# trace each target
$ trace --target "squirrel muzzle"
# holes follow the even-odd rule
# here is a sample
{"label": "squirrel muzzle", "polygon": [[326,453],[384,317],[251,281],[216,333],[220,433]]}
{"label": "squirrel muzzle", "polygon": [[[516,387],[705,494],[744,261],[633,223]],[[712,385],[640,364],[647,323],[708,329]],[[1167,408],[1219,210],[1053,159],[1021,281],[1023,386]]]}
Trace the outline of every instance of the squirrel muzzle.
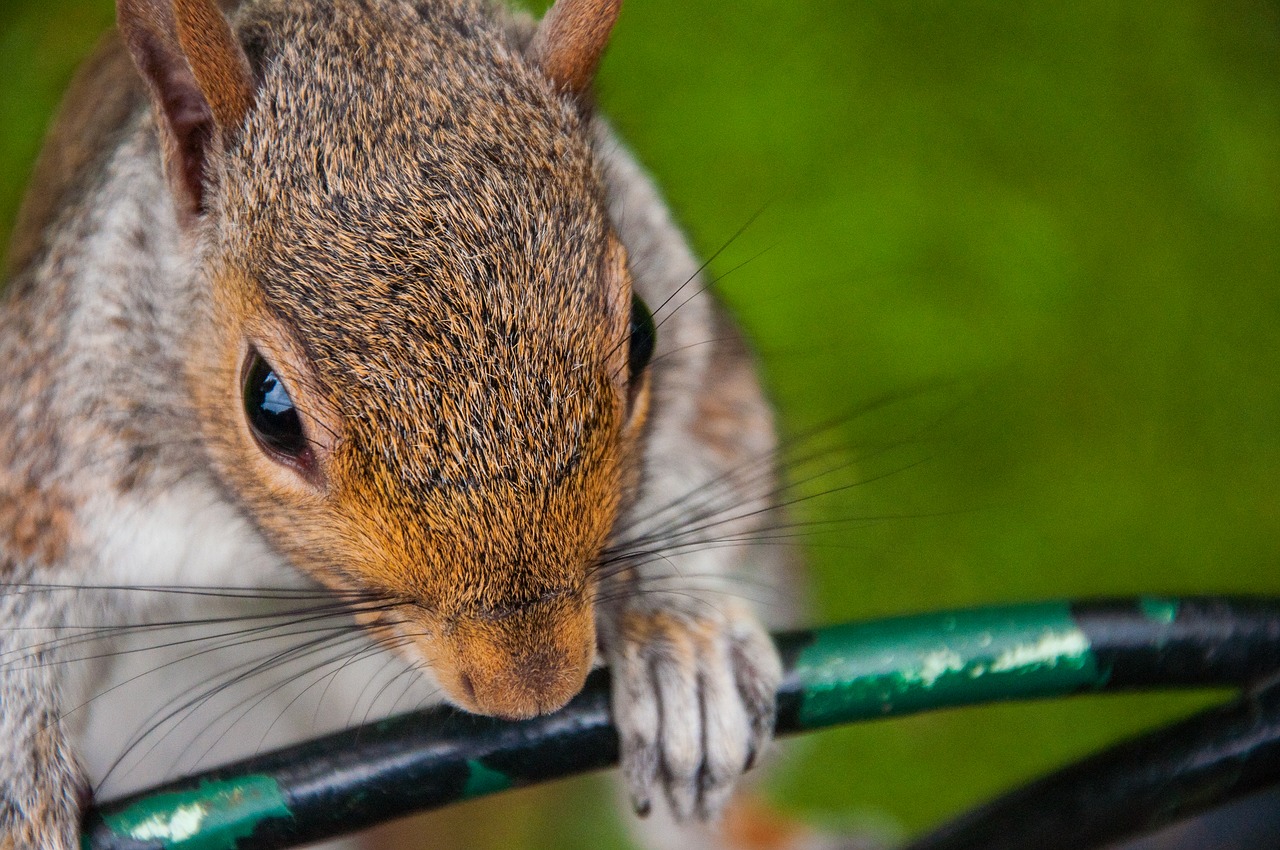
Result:
{"label": "squirrel muzzle", "polygon": [[471,612],[453,618],[434,640],[421,646],[436,671],[436,676],[453,703],[471,712],[509,719],[525,719],[560,709],[581,690],[594,659],[596,641],[594,617],[589,601],[580,594],[565,594],[512,608]]}

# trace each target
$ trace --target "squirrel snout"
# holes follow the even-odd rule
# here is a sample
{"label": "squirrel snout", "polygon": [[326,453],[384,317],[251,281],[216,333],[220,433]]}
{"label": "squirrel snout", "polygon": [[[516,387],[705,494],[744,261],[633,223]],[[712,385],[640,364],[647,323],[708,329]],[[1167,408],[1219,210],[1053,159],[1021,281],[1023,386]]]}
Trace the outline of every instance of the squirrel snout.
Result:
{"label": "squirrel snout", "polygon": [[509,719],[524,719],[559,710],[581,690],[595,657],[595,620],[588,604],[534,604],[498,622],[480,617],[463,617],[456,620],[433,651],[429,651],[438,678],[456,705],[475,713]]}
{"label": "squirrel snout", "polygon": [[536,651],[500,660],[498,665],[479,667],[469,671],[465,666],[458,672],[459,686],[464,700],[463,707],[476,713],[510,719],[524,719],[552,712],[562,707],[580,691],[590,666],[590,661],[543,651]]}

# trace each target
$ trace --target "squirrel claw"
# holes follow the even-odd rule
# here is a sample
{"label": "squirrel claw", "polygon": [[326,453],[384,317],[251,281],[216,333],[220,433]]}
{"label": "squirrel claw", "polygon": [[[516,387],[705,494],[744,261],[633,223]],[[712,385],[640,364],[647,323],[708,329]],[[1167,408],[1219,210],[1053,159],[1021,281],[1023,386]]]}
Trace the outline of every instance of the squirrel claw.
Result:
{"label": "squirrel claw", "polygon": [[617,649],[613,654],[615,720],[620,731],[623,771],[638,814],[644,815],[654,794],[662,793],[677,820],[711,820],[726,806],[736,784],[771,738],[775,708],[774,693],[782,672],[775,649],[754,617],[742,608],[706,617],[663,611],[626,612],[622,618]]}

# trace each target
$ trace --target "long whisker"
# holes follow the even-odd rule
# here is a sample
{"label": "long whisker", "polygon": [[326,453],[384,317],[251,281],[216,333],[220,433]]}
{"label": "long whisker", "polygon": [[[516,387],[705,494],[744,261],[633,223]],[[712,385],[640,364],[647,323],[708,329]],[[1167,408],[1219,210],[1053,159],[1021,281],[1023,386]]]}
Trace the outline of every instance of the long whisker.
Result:
{"label": "long whisker", "polygon": [[101,699],[112,692],[165,669],[189,662],[210,654],[233,647],[238,648],[257,643],[319,633],[352,633],[360,628],[352,623],[323,627],[311,627],[289,631],[280,630],[305,623],[307,621],[293,621],[281,626],[261,627],[242,633],[205,638],[199,637],[133,651],[139,652],[156,651],[177,646],[201,643],[207,640],[217,640],[221,637],[227,638],[224,642],[209,646],[146,670],[93,695],[83,703],[64,713],[64,717],[80,710],[95,700]]}
{"label": "long whisker", "polygon": [[652,311],[655,318],[691,283],[695,280],[751,227],[765,211],[766,206],[761,206],[714,252],[678,287],[662,302]]}
{"label": "long whisker", "polygon": [[[191,764],[191,769],[202,763],[237,725],[263,703],[281,690],[313,672],[321,671],[345,658],[350,651],[345,645],[354,643],[358,647],[356,654],[366,653],[371,648],[363,643],[363,635],[353,633],[336,642],[337,653],[288,676],[279,682],[268,684],[220,712],[198,735],[186,744],[178,756],[177,761],[185,759],[201,738],[212,732],[216,725],[226,722],[226,726]],[[317,647],[303,653],[283,659],[252,675],[273,671],[320,651],[326,647]],[[269,729],[255,751],[260,751],[262,745],[270,731]],[[228,687],[242,683],[233,681]],[[210,699],[217,696],[219,692],[210,695]],[[315,682],[324,680],[323,674]],[[237,711],[236,717],[230,716]],[[277,716],[278,722],[282,714]]]}
{"label": "long whisker", "polygon": [[[748,459],[745,463],[723,471],[694,491],[682,493],[642,515],[628,518],[622,530],[635,527],[670,512],[683,513],[694,493],[719,486],[732,485],[743,473],[772,474],[774,466],[795,467],[817,457],[825,456],[830,450],[820,450],[798,459],[789,457],[789,453],[811,446],[818,439],[831,436],[835,431],[851,422],[918,395],[933,387],[934,383],[925,383],[907,390],[886,393],[868,400],[841,415],[832,417],[781,441],[775,449]],[[905,444],[907,440],[896,440],[895,445]]]}
{"label": "long whisker", "polygon": [[[0,658],[12,653],[23,652],[29,655],[43,655],[53,650],[62,650],[84,643],[99,642],[106,638],[128,637],[138,634],[177,630],[190,627],[277,620],[284,620],[284,623],[272,623],[197,637],[73,658],[59,658],[34,666],[39,667],[116,657],[140,652],[226,637],[234,638],[279,628],[287,625],[339,617],[347,618],[359,613],[382,612],[396,607],[388,602],[371,607],[357,607],[341,604],[290,611],[216,618],[168,621],[151,624],[87,627],[84,631],[45,642],[17,648],[1,654]],[[11,669],[28,669],[6,661],[5,666]]]}
{"label": "long whisker", "polygon": [[[125,749],[111,764],[104,775],[103,781],[110,777],[139,745],[150,737],[154,739],[149,748],[137,758],[143,760],[171,735],[181,724],[181,719],[189,716],[218,694],[235,685],[276,668],[283,664],[337,642],[361,640],[364,636],[349,629],[331,629],[321,636],[267,656],[249,660],[226,671],[210,686],[184,701],[182,695],[168,701],[145,718],[139,731],[132,736],[126,744]],[[168,731],[160,735],[155,735],[164,725],[178,719]]]}
{"label": "long whisker", "polygon": [[[802,495],[734,513],[726,512],[706,518],[696,518],[689,526],[676,527],[659,539],[668,547],[689,537],[727,524],[741,522],[757,517],[769,515],[779,510],[791,507],[872,483],[902,473],[926,463],[927,458],[900,466],[891,470],[825,489],[819,492]],[[777,491],[779,495],[792,487],[785,486]],[[655,541],[640,541],[641,545]]]}

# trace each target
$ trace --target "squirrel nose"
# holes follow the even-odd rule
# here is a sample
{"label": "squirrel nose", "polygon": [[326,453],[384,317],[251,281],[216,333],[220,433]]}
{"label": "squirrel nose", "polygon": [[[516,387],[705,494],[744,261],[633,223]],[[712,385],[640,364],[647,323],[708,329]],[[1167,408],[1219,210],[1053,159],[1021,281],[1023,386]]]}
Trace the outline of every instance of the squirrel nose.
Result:
{"label": "squirrel nose", "polygon": [[548,652],[534,652],[511,658],[493,668],[473,672],[464,668],[460,672],[460,683],[470,697],[469,711],[509,719],[523,719],[552,712],[560,708],[580,691],[591,661]]}
{"label": "squirrel nose", "polygon": [[472,712],[509,719],[524,719],[558,710],[581,690],[593,661],[595,646],[594,619],[588,605],[578,603],[534,604],[498,621],[479,617],[457,619],[446,641],[449,645],[436,665],[440,680],[457,704]]}

